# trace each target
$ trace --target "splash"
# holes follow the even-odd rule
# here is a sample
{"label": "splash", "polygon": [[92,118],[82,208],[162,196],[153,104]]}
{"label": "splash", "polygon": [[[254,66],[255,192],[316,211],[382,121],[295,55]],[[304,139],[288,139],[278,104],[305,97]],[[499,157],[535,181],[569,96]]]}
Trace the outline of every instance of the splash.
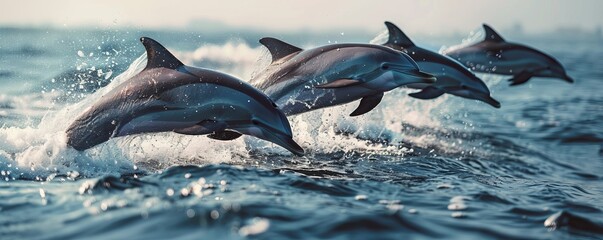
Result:
{"label": "splash", "polygon": [[485,39],[485,33],[484,29],[480,27],[480,28],[470,31],[468,36],[462,40],[460,44],[451,46],[450,47],[444,46],[440,47],[439,53],[443,54],[447,52],[453,51],[458,49],[466,47],[479,42]]}
{"label": "splash", "polygon": [[[109,84],[85,96],[78,103],[52,102],[54,92],[45,92],[36,96],[42,106],[28,111],[26,105],[18,101],[31,101],[24,97],[18,98],[4,97],[0,100],[15,106],[5,115],[14,114],[35,119],[21,125],[14,124],[0,128],[0,169],[6,173],[3,177],[9,180],[14,178],[43,179],[56,175],[94,177],[108,174],[131,173],[142,170],[159,171],[173,165],[218,163],[222,162],[244,164],[250,161],[250,153],[257,154],[278,155],[291,157],[289,152],[271,143],[248,136],[232,141],[216,141],[203,136],[189,136],[170,133],[143,134],[113,139],[83,152],[76,151],[66,145],[65,131],[71,122],[100,98],[144,69],[147,55],[143,54],[131,63],[125,72],[113,78]],[[442,149],[455,150],[444,136],[448,135],[445,119],[458,114],[457,110],[463,108],[462,103],[450,108],[450,102],[461,101],[445,96],[431,101],[417,100],[406,95],[414,90],[401,88],[388,92],[379,106],[369,113],[359,117],[348,117],[356,106],[356,102],[290,117],[294,138],[310,154],[350,153],[403,155],[414,152],[416,148],[433,148],[437,146]],[[262,47],[253,48],[244,43],[227,42],[223,45],[204,45],[191,52],[174,51],[179,58],[191,65],[205,67],[214,64],[216,69],[248,79],[269,65],[270,54]]]}
{"label": "splash", "polygon": [[[24,127],[4,127],[0,129],[0,143],[1,147],[0,154],[0,170],[12,173],[5,176],[5,180],[24,178],[29,179],[45,179],[49,176],[56,175],[77,175],[96,176],[104,174],[127,172],[135,171],[134,165],[117,150],[110,147],[81,152],[75,150],[67,146],[65,131],[71,122],[82,112],[100,97],[144,68],[146,56],[143,55],[133,62],[128,70],[114,79],[108,86],[88,96],[78,103],[68,105],[56,111],[49,107],[44,113],[39,123]],[[48,99],[54,93],[50,93],[41,93]],[[31,117],[30,113],[24,116]]]}
{"label": "splash", "polygon": [[389,31],[386,29],[376,35],[373,39],[368,42],[371,44],[375,44],[380,45],[386,43],[389,38]]}

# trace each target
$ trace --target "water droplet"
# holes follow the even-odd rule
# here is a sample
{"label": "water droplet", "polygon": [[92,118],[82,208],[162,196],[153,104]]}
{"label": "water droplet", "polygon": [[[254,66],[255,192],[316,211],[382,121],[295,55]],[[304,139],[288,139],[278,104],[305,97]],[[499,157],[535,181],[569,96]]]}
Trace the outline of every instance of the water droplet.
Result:
{"label": "water droplet", "polygon": [[188,188],[182,188],[180,192],[181,194],[181,196],[186,197],[188,196],[190,192]]}
{"label": "water droplet", "polygon": [[240,231],[239,229],[239,234],[243,236],[256,235],[264,232],[269,228],[270,224],[269,220],[267,219],[257,217],[253,219],[249,225],[241,227]]}
{"label": "water droplet", "polygon": [[466,200],[470,200],[470,198],[465,196],[455,196],[450,199],[450,203],[447,208],[450,210],[454,211],[455,210],[463,210],[468,208],[468,206],[466,204]]}
{"label": "water droplet", "polygon": [[463,203],[465,202],[459,202],[457,203],[453,203],[449,204],[447,208],[449,209],[447,210],[463,210],[467,208],[467,206]]}
{"label": "water droplet", "polygon": [[454,218],[464,218],[467,216],[462,212],[454,212],[450,215]]}
{"label": "water droplet", "polygon": [[359,195],[355,196],[355,199],[359,201],[366,200],[367,200],[367,196],[365,195]]}
{"label": "water droplet", "polygon": [[192,218],[196,215],[196,212],[192,209],[188,209],[186,212],[187,217]]}
{"label": "water droplet", "polygon": [[79,50],[78,49],[77,55],[80,57],[84,57],[85,56],[83,51]]}
{"label": "water droplet", "polygon": [[41,188],[39,189],[39,193],[42,199],[45,199],[46,197],[45,191]]}
{"label": "water droplet", "polygon": [[213,219],[218,219],[220,215],[218,211],[216,210],[212,210],[210,214],[210,217]]}
{"label": "water droplet", "polygon": [[166,191],[166,195],[171,197],[172,196],[174,195],[174,190],[172,188],[168,188]]}

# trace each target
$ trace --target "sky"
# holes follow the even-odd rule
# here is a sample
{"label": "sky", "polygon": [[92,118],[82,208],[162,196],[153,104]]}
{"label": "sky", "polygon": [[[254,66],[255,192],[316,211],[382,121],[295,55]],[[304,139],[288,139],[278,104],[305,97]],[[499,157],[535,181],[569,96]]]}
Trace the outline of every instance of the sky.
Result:
{"label": "sky", "polygon": [[106,28],[132,27],[136,28],[155,29],[159,28],[182,29],[193,26],[199,28],[203,27],[192,24],[196,19],[206,23],[211,22],[223,23],[231,26],[275,31],[332,30],[354,29],[364,31],[376,31],[383,28],[383,20],[391,21],[409,31],[427,34],[466,32],[476,29],[484,22],[499,28],[509,28],[519,23],[526,32],[540,33],[553,31],[562,28],[579,28],[590,31],[603,27],[603,0],[508,0],[504,1],[484,0],[464,0],[446,1],[428,0],[418,1],[397,0],[377,1],[330,0],[324,1],[315,0],[297,1],[267,0],[241,1],[218,0],[210,1],[201,0],[179,1],[104,0],[100,1],[64,0],[43,1],[23,0],[16,1],[0,0],[0,26],[52,26],[68,28],[72,27],[95,26]]}

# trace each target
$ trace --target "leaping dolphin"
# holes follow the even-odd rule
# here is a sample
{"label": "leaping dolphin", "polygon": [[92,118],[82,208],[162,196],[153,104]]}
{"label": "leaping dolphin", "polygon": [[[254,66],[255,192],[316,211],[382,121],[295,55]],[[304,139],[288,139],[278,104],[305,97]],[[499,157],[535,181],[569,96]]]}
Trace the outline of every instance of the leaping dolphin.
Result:
{"label": "leaping dolphin", "polygon": [[361,115],[375,108],[381,100],[385,92],[406,84],[417,83],[432,83],[436,80],[432,75],[421,72],[418,66],[408,55],[380,45],[364,44],[335,44],[304,50],[274,38],[263,38],[259,41],[268,49],[272,57],[272,63],[262,72],[250,80],[251,84],[262,90],[276,102],[286,115],[293,115],[313,110],[351,102],[361,98],[359,106],[349,116]]}
{"label": "leaping dolphin", "polygon": [[304,151],[292,138],[291,128],[287,119],[270,98],[246,83],[230,75],[206,69],[187,66],[182,63],[160,44],[151,38],[144,37],[140,39],[146,50],[148,58],[146,68],[105,95],[71,124],[66,131],[69,145],[78,150],[84,150],[106,141],[110,138],[142,133],[173,131],[177,133],[191,135],[202,135],[209,134],[210,139],[231,140],[239,137],[243,134],[251,135],[275,143],[298,155],[302,155]]}
{"label": "leaping dolphin", "polygon": [[496,108],[500,108],[500,103],[490,96],[490,91],[483,81],[461,64],[450,58],[428,50],[419,47],[414,44],[397,26],[390,22],[385,22],[389,33],[389,39],[383,45],[408,54],[418,65],[421,70],[434,75],[438,80],[432,84],[426,84],[420,83],[407,85],[407,87],[421,89],[422,91],[408,95],[416,98],[425,99],[430,99],[438,97],[445,93],[447,93],[461,97],[478,100],[482,101]]}
{"label": "leaping dolphin", "polygon": [[474,71],[507,75],[513,75],[513,78],[509,79],[512,85],[518,85],[526,82],[533,77],[559,78],[571,83],[573,79],[567,75],[565,70],[561,64],[554,58],[536,49],[520,44],[505,41],[496,31],[486,24],[483,24],[486,36],[484,40],[475,44],[465,47],[446,51],[443,53],[457,60]]}

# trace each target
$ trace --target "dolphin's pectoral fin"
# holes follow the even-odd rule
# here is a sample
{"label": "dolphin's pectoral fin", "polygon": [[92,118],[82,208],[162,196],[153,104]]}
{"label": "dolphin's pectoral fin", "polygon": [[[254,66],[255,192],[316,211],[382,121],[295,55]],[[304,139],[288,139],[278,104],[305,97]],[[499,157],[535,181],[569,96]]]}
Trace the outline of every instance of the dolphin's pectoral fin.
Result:
{"label": "dolphin's pectoral fin", "polygon": [[339,88],[343,87],[356,85],[362,83],[362,81],[351,79],[339,79],[328,83],[315,86],[315,88]]}
{"label": "dolphin's pectoral fin", "polygon": [[513,78],[512,78],[507,81],[511,82],[510,86],[513,86],[523,84],[527,82],[533,75],[534,73],[531,71],[523,71],[513,76]]}
{"label": "dolphin's pectoral fin", "polygon": [[180,129],[176,129],[172,131],[180,134],[191,135],[202,135],[222,131],[226,128],[227,124],[223,122],[219,121],[211,120],[203,120],[195,125],[188,127]]}
{"label": "dolphin's pectoral fin", "polygon": [[193,126],[185,128],[180,129],[176,129],[173,131],[180,134],[191,135],[203,135],[208,134],[213,132],[215,132],[211,130],[199,125],[193,125]]}
{"label": "dolphin's pectoral fin", "polygon": [[351,116],[358,116],[366,113],[370,111],[376,107],[379,104],[382,99],[384,95],[383,93],[378,93],[380,94],[370,95],[372,96],[367,96],[361,99],[359,106],[349,115]]}
{"label": "dolphin's pectoral fin", "polygon": [[429,86],[424,88],[423,87],[422,91],[414,93],[409,94],[410,97],[421,99],[433,99],[438,97],[444,94],[446,92],[445,91],[439,88],[437,88],[433,86]]}
{"label": "dolphin's pectoral fin", "polygon": [[209,137],[209,138],[217,140],[221,140],[225,141],[229,140],[233,140],[237,138],[242,136],[242,134],[237,132],[228,130],[223,130],[225,131],[215,132],[207,136]]}

